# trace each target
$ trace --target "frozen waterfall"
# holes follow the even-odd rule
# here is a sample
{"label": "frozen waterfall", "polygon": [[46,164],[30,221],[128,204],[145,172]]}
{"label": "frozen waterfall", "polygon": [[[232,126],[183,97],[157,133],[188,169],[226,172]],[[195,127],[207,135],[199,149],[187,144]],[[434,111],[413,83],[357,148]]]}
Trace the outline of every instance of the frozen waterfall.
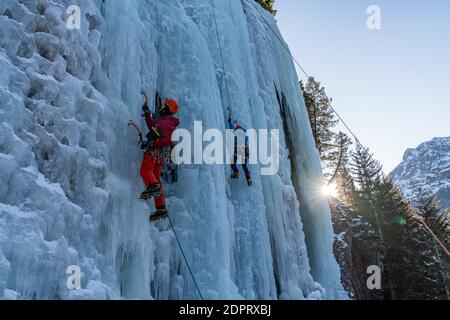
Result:
{"label": "frozen waterfall", "polygon": [[[257,129],[280,129],[280,170],[275,176],[259,176],[259,166],[251,166],[255,186],[249,189],[244,180],[229,181],[230,167],[225,165],[182,165],[179,169],[179,182],[168,188],[170,214],[202,294],[208,299],[341,299],[339,269],[332,252],[333,231],[327,201],[317,194],[322,180],[320,165],[294,66],[289,55],[261,18],[260,11],[276,31],[275,19],[252,0],[214,0],[226,71],[222,69],[213,17],[212,0],[138,0],[116,1],[86,0],[0,0],[0,299],[199,299],[167,220],[149,225],[147,216],[151,209],[137,199],[144,186],[138,172],[142,154],[138,147],[135,133],[126,126],[129,119],[140,120],[141,88],[177,99],[181,107],[179,115],[183,129],[192,130],[194,121],[202,121],[204,128],[226,129],[228,103],[223,78],[227,76],[234,114],[245,126]],[[66,28],[67,7],[75,2],[81,9],[81,31]],[[81,290],[68,290],[66,268],[72,265],[80,266]],[[284,96],[285,120],[281,116],[275,86]],[[283,120],[287,125],[289,133],[283,130]]]}

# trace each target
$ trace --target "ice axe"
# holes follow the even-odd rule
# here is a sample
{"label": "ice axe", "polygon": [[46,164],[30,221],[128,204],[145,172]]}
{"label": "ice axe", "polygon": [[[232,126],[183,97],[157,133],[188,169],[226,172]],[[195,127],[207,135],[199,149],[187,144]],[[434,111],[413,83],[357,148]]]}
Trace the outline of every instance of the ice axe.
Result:
{"label": "ice axe", "polygon": [[[148,96],[145,90],[143,88],[140,93],[141,93],[142,96],[143,94],[144,100],[144,105],[147,106],[148,106]],[[145,115],[143,114],[140,116],[143,118],[145,118]]]}
{"label": "ice axe", "polygon": [[158,91],[157,90],[155,97],[155,113],[158,114],[159,114],[163,107],[162,99]]}
{"label": "ice axe", "polygon": [[143,88],[141,91],[141,95],[145,96],[144,97],[144,104],[147,105],[148,105],[148,96],[145,90]]}
{"label": "ice axe", "polygon": [[228,119],[231,120],[232,118],[232,114],[231,107],[229,104],[228,109]]}

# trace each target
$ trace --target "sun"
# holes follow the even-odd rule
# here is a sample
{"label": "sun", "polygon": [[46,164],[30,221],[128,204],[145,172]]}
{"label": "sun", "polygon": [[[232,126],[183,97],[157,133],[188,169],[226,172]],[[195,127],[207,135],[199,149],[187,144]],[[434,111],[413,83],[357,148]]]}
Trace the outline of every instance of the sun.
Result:
{"label": "sun", "polygon": [[334,183],[330,183],[332,184],[327,184],[322,187],[321,192],[324,196],[336,198],[338,195],[337,189],[337,185]]}

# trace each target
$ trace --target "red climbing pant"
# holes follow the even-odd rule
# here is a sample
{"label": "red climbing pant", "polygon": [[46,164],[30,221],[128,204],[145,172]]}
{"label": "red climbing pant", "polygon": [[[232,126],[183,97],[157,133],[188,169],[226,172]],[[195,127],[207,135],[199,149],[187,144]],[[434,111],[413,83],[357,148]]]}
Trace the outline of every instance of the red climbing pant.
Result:
{"label": "red climbing pant", "polygon": [[151,153],[147,152],[144,157],[141,167],[140,174],[144,182],[146,187],[147,187],[151,184],[159,183],[160,189],[159,195],[154,198],[155,206],[157,209],[161,208],[165,208],[165,204],[166,205],[163,191],[163,187],[160,178],[161,172],[165,162],[161,159],[156,159]]}

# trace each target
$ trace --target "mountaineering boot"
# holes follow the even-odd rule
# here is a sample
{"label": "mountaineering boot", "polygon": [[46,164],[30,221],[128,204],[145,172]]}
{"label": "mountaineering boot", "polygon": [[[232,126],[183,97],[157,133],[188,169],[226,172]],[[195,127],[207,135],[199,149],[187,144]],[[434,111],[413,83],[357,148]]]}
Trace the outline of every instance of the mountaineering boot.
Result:
{"label": "mountaineering boot", "polygon": [[239,179],[240,175],[239,172],[234,172],[231,174],[231,178],[234,179]]}
{"label": "mountaineering boot", "polygon": [[160,184],[158,183],[154,183],[156,184],[149,184],[149,185],[145,191],[141,193],[140,199],[142,200],[146,200],[159,193],[160,191]]}
{"label": "mountaineering boot", "polygon": [[164,207],[160,207],[162,208],[159,208],[154,212],[151,214],[149,218],[150,222],[154,222],[166,217],[168,214],[168,210]]}
{"label": "mountaineering boot", "polygon": [[247,183],[250,188],[253,184],[253,182],[251,177],[247,177]]}

